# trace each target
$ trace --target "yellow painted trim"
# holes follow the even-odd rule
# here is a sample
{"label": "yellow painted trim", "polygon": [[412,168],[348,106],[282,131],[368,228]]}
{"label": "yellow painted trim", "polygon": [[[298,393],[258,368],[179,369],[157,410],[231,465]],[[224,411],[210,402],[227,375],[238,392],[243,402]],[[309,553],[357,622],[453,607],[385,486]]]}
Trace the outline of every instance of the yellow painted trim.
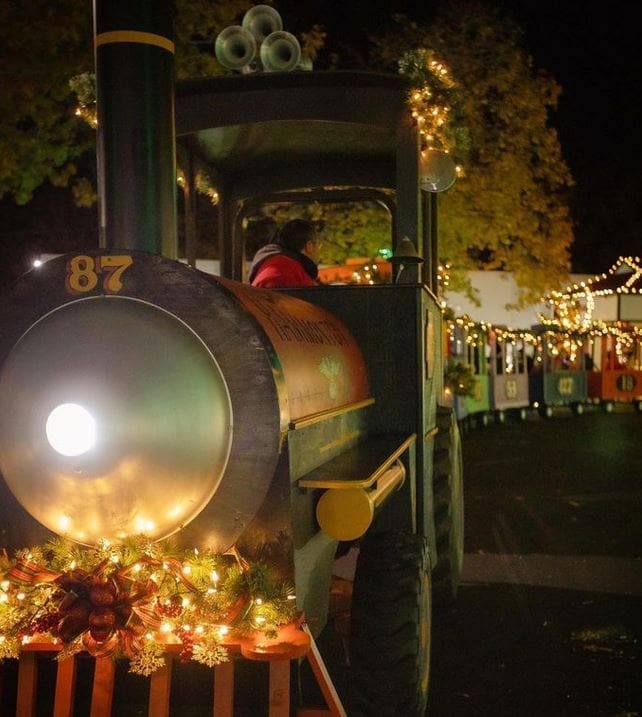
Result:
{"label": "yellow painted trim", "polygon": [[120,30],[101,33],[95,37],[95,46],[97,47],[108,44],[121,43],[133,43],[153,45],[169,51],[173,54],[175,51],[175,46],[173,42],[166,37],[152,33],[129,30]]}
{"label": "yellow painted trim", "polygon": [[321,488],[339,490],[367,489],[371,487],[392,464],[405,453],[416,440],[416,434],[413,433],[396,448],[378,467],[372,474],[364,478],[352,479],[345,479],[340,476],[333,479],[309,479],[303,478],[299,479],[297,483],[300,488]]}
{"label": "yellow painted trim", "polygon": [[320,455],[323,455],[329,451],[331,451],[353,442],[360,437],[362,432],[359,430],[355,430],[348,433],[342,434],[337,438],[319,447],[319,451]]}
{"label": "yellow painted trim", "polygon": [[316,423],[362,408],[369,406],[375,403],[375,398],[369,398],[361,401],[341,406],[337,408],[319,412],[290,422],[289,427],[291,430],[295,430],[307,427]]}
{"label": "yellow painted trim", "polygon": [[425,433],[424,438],[426,440],[433,438],[439,433],[439,428],[436,426],[431,429]]}

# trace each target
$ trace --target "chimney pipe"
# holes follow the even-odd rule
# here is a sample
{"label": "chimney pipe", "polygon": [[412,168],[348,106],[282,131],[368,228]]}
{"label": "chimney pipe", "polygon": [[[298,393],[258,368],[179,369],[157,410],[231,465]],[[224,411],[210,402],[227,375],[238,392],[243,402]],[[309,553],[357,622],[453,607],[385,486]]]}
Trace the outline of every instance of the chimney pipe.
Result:
{"label": "chimney pipe", "polygon": [[175,154],[173,0],[94,0],[94,38],[97,92],[98,135],[97,140],[100,247],[147,251],[175,258],[177,251],[176,208],[176,165]]}

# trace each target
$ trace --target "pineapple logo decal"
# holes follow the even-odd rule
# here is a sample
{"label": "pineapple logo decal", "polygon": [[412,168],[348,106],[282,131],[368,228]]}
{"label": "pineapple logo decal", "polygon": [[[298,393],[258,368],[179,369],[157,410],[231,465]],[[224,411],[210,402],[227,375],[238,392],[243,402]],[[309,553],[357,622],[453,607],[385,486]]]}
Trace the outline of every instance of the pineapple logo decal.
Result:
{"label": "pineapple logo decal", "polygon": [[328,391],[331,399],[336,399],[339,394],[338,378],[341,372],[341,364],[338,359],[328,356],[324,356],[321,360],[319,366],[319,370],[328,379]]}

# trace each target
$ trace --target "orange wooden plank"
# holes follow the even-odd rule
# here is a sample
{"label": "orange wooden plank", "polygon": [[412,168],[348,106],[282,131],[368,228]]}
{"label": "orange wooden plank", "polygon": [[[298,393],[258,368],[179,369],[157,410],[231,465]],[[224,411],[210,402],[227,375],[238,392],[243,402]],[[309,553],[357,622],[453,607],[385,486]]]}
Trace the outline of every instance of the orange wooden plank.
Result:
{"label": "orange wooden plank", "polygon": [[54,703],[54,717],[70,717],[73,713],[73,707],[75,691],[76,671],[76,657],[71,657],[62,661],[58,662],[57,668]]}
{"label": "orange wooden plank", "polygon": [[61,650],[61,646],[59,643],[55,643],[49,640],[42,639],[41,637],[36,637],[21,646],[21,652],[57,652]]}
{"label": "orange wooden plank", "polygon": [[274,660],[269,662],[269,717],[289,717],[290,711],[290,660]]}
{"label": "orange wooden plank", "polygon": [[37,680],[37,672],[36,653],[32,652],[21,652],[19,658],[19,664],[16,709],[16,717],[32,717],[35,713],[35,703]]}
{"label": "orange wooden plank", "polygon": [[115,668],[113,660],[109,657],[96,658],[93,686],[90,717],[111,717],[111,711],[113,695]]}
{"label": "orange wooden plank", "polygon": [[152,673],[150,683],[150,691],[148,707],[148,713],[149,717],[168,717],[169,715],[172,666],[173,665],[171,657],[166,654],[164,658],[165,664]]}
{"label": "orange wooden plank", "polygon": [[248,639],[240,642],[241,655],[247,659],[261,661],[284,661],[297,659],[306,655],[310,648],[310,639],[308,634],[302,629],[299,620],[279,627],[277,636],[274,638]]}
{"label": "orange wooden plank", "polygon": [[[310,637],[310,651],[306,656],[310,664],[317,682],[330,711],[325,714],[329,714],[333,717],[347,717],[347,714],[343,706],[312,635],[307,625],[304,623],[301,628]],[[299,711],[299,715],[304,716]]]}
{"label": "orange wooden plank", "polygon": [[227,662],[222,663],[214,667],[214,696],[213,713],[214,717],[233,717],[234,699],[234,661],[231,659]]}

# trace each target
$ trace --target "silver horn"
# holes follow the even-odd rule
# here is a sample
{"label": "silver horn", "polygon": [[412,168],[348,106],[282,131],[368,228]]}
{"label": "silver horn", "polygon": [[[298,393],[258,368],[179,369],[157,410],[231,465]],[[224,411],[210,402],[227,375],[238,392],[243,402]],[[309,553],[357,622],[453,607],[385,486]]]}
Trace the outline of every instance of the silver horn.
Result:
{"label": "silver horn", "polygon": [[282,20],[280,14],[274,9],[267,5],[257,5],[248,10],[243,17],[242,24],[243,28],[251,32],[259,44],[267,38],[271,33],[282,30],[283,26]]}
{"label": "silver horn", "polygon": [[218,61],[224,68],[235,70],[241,70],[250,64],[255,57],[257,49],[257,43],[252,33],[246,29],[238,25],[234,25],[226,27],[217,37],[215,43],[215,54]]}
{"label": "silver horn", "polygon": [[270,34],[262,43],[260,49],[260,57],[264,70],[269,72],[278,71],[287,72],[296,68],[301,58],[301,50],[299,42],[295,36],[285,31],[277,31]]}

